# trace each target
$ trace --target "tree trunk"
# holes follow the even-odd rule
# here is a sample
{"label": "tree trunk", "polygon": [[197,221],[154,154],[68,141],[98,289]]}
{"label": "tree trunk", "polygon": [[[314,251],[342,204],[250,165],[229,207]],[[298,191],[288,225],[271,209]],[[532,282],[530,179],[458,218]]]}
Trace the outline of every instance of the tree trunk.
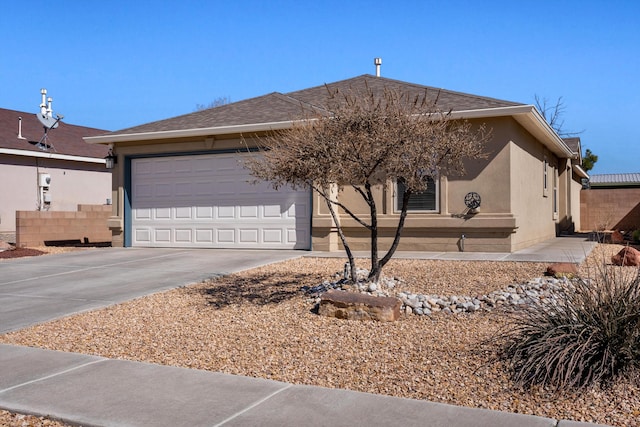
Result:
{"label": "tree trunk", "polygon": [[400,217],[393,242],[390,248],[385,255],[380,261],[380,271],[392,257],[396,250],[398,246],[400,238],[404,225],[405,220],[407,215],[408,205],[412,192],[408,190],[404,192],[402,204],[401,213]]}
{"label": "tree trunk", "polygon": [[371,267],[368,279],[369,280],[376,283],[379,281],[380,271],[378,252],[378,238],[377,215],[377,209],[371,189],[371,185],[368,181],[365,185],[365,189],[371,217],[370,222],[371,227],[370,230],[370,246]]}
{"label": "tree trunk", "polygon": [[326,202],[339,236],[341,240],[347,256],[350,268],[351,281],[356,284],[358,280],[357,275],[357,270],[356,266],[355,259],[349,246],[338,219],[337,215],[334,210],[333,205],[331,201],[328,197],[324,196]]}

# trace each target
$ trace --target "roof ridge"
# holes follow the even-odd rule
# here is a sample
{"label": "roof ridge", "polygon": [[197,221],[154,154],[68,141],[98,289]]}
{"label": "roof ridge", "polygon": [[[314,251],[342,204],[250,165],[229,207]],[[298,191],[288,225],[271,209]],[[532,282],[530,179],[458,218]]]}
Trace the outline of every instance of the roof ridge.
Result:
{"label": "roof ridge", "polygon": [[404,81],[381,76],[376,76],[366,73],[361,75],[346,79],[339,80],[334,82],[326,83],[308,88],[286,93],[289,95],[293,93],[307,91],[319,88],[323,86],[337,85],[351,80],[355,81],[359,79],[379,79],[395,83],[401,85],[408,86],[421,89],[432,90],[440,92],[444,92],[449,94],[461,96],[472,99],[481,99],[489,101],[494,101],[504,103],[509,103],[515,105],[527,105],[527,104],[480,95],[478,95],[442,88]]}

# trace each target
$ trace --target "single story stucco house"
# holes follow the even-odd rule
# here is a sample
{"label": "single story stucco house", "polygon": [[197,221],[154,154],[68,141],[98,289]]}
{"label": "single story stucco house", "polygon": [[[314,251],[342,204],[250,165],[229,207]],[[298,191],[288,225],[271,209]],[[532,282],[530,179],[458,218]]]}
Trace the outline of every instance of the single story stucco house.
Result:
{"label": "single story stucco house", "polygon": [[[466,174],[461,177],[437,176],[432,190],[413,205],[398,250],[473,251],[511,252],[554,237],[561,232],[579,228],[581,178],[588,176],[582,169],[579,143],[571,145],[557,135],[534,106],[446,90],[369,75],[362,76],[288,93],[274,93],[102,135],[85,138],[88,143],[109,145],[117,157],[117,165],[113,172],[113,214],[109,222],[115,246],[214,248],[274,248],[331,251],[340,250],[340,244],[333,221],[319,196],[308,191],[272,190],[267,183],[255,185],[241,161],[256,137],[273,130],[289,128],[306,108],[326,109],[328,91],[326,86],[346,91],[367,86],[376,92],[387,88],[404,92],[437,95],[440,108],[452,111],[453,116],[492,128],[492,139],[486,148],[488,158],[466,161]],[[382,207],[379,221],[381,249],[390,244],[398,218],[398,183],[390,181],[375,189]],[[338,218],[355,250],[368,249],[369,239],[364,229],[345,215]],[[481,195],[481,208],[471,212],[465,204],[465,197],[470,191]],[[345,191],[340,199],[362,213],[369,212]]]}
{"label": "single story stucco house", "polygon": [[[34,112],[26,112],[0,108],[0,233],[14,233],[16,229],[16,211],[75,211],[79,204],[95,204],[104,205],[111,194],[111,172],[105,168],[105,157],[108,151],[108,147],[92,144],[87,144],[82,137],[104,134],[104,130],[69,124],[60,120],[53,129],[48,129],[45,136],[45,128]],[[49,117],[52,124],[56,120]]]}

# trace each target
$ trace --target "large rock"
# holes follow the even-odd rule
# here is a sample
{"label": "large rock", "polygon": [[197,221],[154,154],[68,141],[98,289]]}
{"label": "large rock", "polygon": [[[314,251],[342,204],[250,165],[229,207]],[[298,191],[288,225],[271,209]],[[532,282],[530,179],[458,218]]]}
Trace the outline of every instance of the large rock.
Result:
{"label": "large rock", "polygon": [[620,244],[624,243],[624,236],[620,231],[616,230],[614,230],[611,235],[611,243],[616,244]]}
{"label": "large rock", "polygon": [[578,269],[576,264],[570,263],[555,263],[548,266],[546,272],[548,275],[553,276],[559,278],[564,277],[571,278],[575,277],[578,273]]}
{"label": "large rock", "polygon": [[322,295],[320,300],[319,313],[321,315],[343,319],[360,320],[396,321],[400,316],[401,300],[390,297],[378,297],[359,293],[336,290],[330,290]]}
{"label": "large rock", "polygon": [[626,247],[621,250],[615,255],[611,259],[613,264],[619,266],[640,266],[640,251],[637,250],[631,247]]}

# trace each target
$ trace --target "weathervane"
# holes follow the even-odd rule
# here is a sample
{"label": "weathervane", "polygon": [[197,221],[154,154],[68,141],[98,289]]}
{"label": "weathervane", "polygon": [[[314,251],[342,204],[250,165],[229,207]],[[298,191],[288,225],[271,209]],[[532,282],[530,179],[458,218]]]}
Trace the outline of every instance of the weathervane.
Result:
{"label": "weathervane", "polygon": [[55,119],[53,116],[52,103],[52,99],[50,96],[47,100],[47,89],[41,89],[42,101],[40,105],[40,112],[35,115],[44,127],[44,134],[36,146],[43,151],[47,151],[51,148],[56,148],[47,144],[48,130],[57,128],[59,123],[63,119],[63,115],[56,114]]}

